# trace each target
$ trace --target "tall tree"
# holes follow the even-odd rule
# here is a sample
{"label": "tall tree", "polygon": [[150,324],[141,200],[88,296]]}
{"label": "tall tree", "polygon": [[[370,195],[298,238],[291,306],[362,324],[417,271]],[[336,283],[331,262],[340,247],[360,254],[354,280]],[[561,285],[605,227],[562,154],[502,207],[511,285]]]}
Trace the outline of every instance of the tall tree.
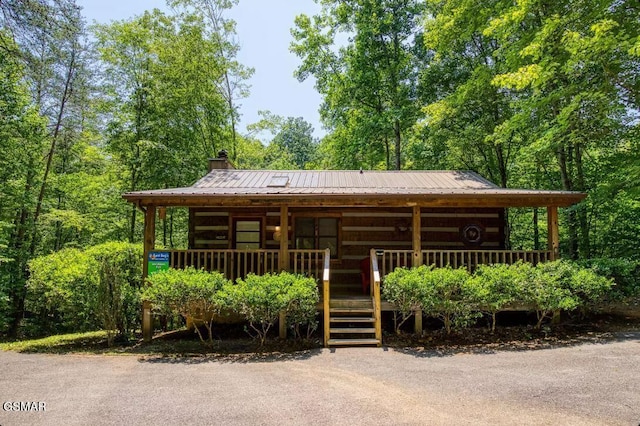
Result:
{"label": "tall tree", "polygon": [[316,153],[317,142],[313,136],[313,127],[301,117],[288,117],[284,122],[280,130],[276,135],[271,144],[290,154],[293,161],[298,168],[303,169],[315,159]]}
{"label": "tall tree", "polygon": [[[184,13],[177,17],[169,17],[158,10],[154,10],[130,21],[117,22],[96,27],[98,47],[105,69],[106,83],[105,103],[108,126],[107,148],[123,168],[123,174],[128,182],[125,190],[131,191],[155,187],[170,187],[190,184],[205,171],[207,158],[219,150],[226,121],[228,104],[219,89],[224,77],[226,62],[220,55],[216,39],[208,36],[202,15]],[[130,215],[129,240],[136,240],[137,210],[132,206]]]}
{"label": "tall tree", "polygon": [[312,18],[302,14],[295,19],[296,26],[292,31],[295,40],[291,48],[303,61],[296,73],[297,79],[304,80],[310,76],[315,77],[317,89],[325,98],[320,112],[325,125],[335,131],[332,140],[340,165],[351,167],[377,167],[380,162],[388,169],[400,169],[402,165],[402,152],[410,129],[418,118],[417,87],[419,69],[425,65],[426,56],[421,39],[422,2],[412,0],[359,0],[339,1],[323,0],[321,14]]}
{"label": "tall tree", "polygon": [[38,185],[40,181],[39,164],[46,144],[45,121],[31,104],[27,86],[24,83],[26,73],[21,63],[17,61],[14,52],[19,51],[19,46],[13,42],[9,33],[2,29],[0,35],[4,49],[0,49],[0,183],[0,249],[0,299],[8,301],[0,304],[0,324],[7,326],[9,334],[16,335],[24,306],[25,284],[27,276],[27,263],[30,258],[30,244],[34,224],[33,215]]}
{"label": "tall tree", "polygon": [[235,22],[225,16],[226,12],[239,2],[237,0],[170,0],[169,4],[175,7],[181,6],[186,8],[189,13],[197,13],[204,17],[207,29],[207,36],[216,43],[218,58],[224,62],[223,69],[223,77],[218,84],[218,90],[223,96],[227,104],[227,131],[225,135],[225,140],[231,148],[231,159],[236,162],[238,158],[238,139],[237,123],[239,119],[239,105],[238,101],[248,95],[248,87],[246,81],[253,75],[254,70],[239,63],[236,59],[239,48],[239,44],[236,39]]}
{"label": "tall tree", "polygon": [[24,301],[24,281],[28,273],[26,267],[27,261],[42,249],[40,242],[44,229],[41,219],[55,198],[50,189],[50,183],[59,153],[75,144],[80,132],[78,114],[84,99],[80,94],[86,93],[76,79],[84,64],[84,24],[74,0],[36,0],[25,2],[8,0],[0,3],[2,27],[8,30],[1,35],[0,49],[20,65],[31,95],[31,102],[37,112],[48,120],[48,131],[43,140],[48,146],[44,149],[37,143],[27,144],[34,152],[26,172],[24,192],[25,202],[20,204],[13,224],[14,238],[10,239],[8,250],[16,253],[18,257],[13,265],[17,268],[10,278],[16,281],[12,304],[15,312],[10,331],[15,334],[19,322]]}
{"label": "tall tree", "polygon": [[[607,74],[608,69],[622,67],[621,59],[614,54],[599,56],[581,54],[581,37],[595,38],[613,29],[617,5],[609,1],[560,1],[549,3],[537,4],[524,2],[499,10],[488,24],[485,33],[497,38],[501,45],[501,52],[511,70],[495,77],[493,83],[498,87],[526,93],[518,102],[519,112],[505,125],[512,128],[525,125],[530,132],[529,146],[531,151],[542,156],[553,155],[563,190],[591,191],[600,181],[598,161],[588,161],[596,151],[616,150],[624,106],[621,102],[620,89]],[[571,257],[591,255],[587,202],[568,212],[569,243],[568,250]],[[602,60],[604,56],[615,63],[603,67]],[[608,50],[618,50],[611,45]]]}
{"label": "tall tree", "polygon": [[[508,187],[510,169],[515,162],[519,143],[523,140],[519,129],[505,129],[503,124],[514,115],[511,105],[514,97],[509,91],[501,90],[491,84],[494,77],[506,70],[504,59],[495,53],[497,46],[496,40],[483,34],[486,23],[494,11],[494,3],[453,0],[445,1],[427,1],[428,17],[426,21],[425,44],[430,51],[435,52],[435,58],[421,76],[423,89],[422,98],[428,105],[424,110],[427,118],[421,124],[427,128],[427,137],[421,140],[421,150],[437,151],[440,144],[444,146],[445,155],[440,158],[439,168],[462,168],[477,171],[504,187]],[[434,167],[418,159],[416,166]],[[426,156],[430,162],[435,158]]]}

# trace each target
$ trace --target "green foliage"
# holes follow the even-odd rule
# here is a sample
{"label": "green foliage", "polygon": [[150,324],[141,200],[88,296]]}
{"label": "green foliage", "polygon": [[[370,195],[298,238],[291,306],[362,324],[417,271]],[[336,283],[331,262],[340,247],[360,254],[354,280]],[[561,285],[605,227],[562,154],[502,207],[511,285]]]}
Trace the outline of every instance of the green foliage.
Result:
{"label": "green foliage", "polygon": [[613,285],[613,281],[597,274],[593,271],[585,268],[581,268],[575,263],[563,260],[541,263],[531,270],[529,285],[525,287],[523,299],[535,307],[538,318],[537,328],[539,328],[546,317],[552,315],[554,311],[564,310],[569,311],[579,308],[586,310],[594,308],[608,293]]}
{"label": "green foliage", "polygon": [[282,125],[280,131],[276,134],[269,147],[274,147],[281,151],[289,154],[293,163],[295,164],[295,168],[302,169],[308,168],[307,164],[311,163],[316,157],[316,147],[317,143],[313,136],[313,127],[301,117],[294,118],[289,116]]}
{"label": "green foliage", "polygon": [[110,332],[115,329],[124,336],[132,329],[139,325],[139,312],[140,302],[139,295],[142,251],[140,246],[126,243],[113,242],[91,247],[87,250],[67,249],[34,259],[29,263],[30,277],[27,286],[26,309],[29,313],[26,334],[43,334],[68,331],[86,331],[103,328]]}
{"label": "green foliage", "polygon": [[30,276],[27,286],[26,310],[34,316],[28,321],[33,330],[27,332],[36,334],[68,331],[85,331],[94,330],[99,327],[99,319],[94,311],[96,290],[96,285],[98,281],[98,263],[87,252],[77,249],[65,249],[53,254],[36,258],[29,263]]}
{"label": "green foliage", "polygon": [[332,166],[339,168],[373,168],[400,169],[403,161],[403,151],[409,132],[419,115],[419,105],[417,101],[418,72],[425,63],[426,52],[421,42],[420,17],[423,6],[419,1],[382,0],[373,2],[360,0],[345,2],[332,0],[322,2],[322,11],[314,17],[303,15],[296,17],[291,50],[303,60],[295,74],[301,81],[313,76],[316,80],[316,87],[323,96],[321,115],[325,125],[333,130],[332,150],[336,161]]}
{"label": "green foliage", "polygon": [[508,306],[522,301],[522,297],[527,286],[531,272],[532,266],[527,263],[517,263],[513,265],[500,264],[488,265],[481,265],[476,270],[471,285],[475,287],[475,291],[478,298],[479,306],[491,316],[491,328],[493,332],[496,326],[496,314]]}
{"label": "green foliage", "polygon": [[249,274],[244,280],[239,278],[235,286],[229,287],[226,296],[232,309],[244,315],[249,322],[251,329],[260,340],[261,344],[265,342],[268,332],[278,319],[281,312],[291,317],[290,323],[298,335],[300,325],[308,325],[315,328],[315,310],[319,298],[315,281],[311,278],[295,275],[285,272],[278,274],[268,274],[260,276]]}
{"label": "green foliage", "polygon": [[10,298],[8,294],[7,290],[4,285],[0,289],[0,330],[6,330],[11,322],[11,317],[10,313],[11,311],[10,302]]}
{"label": "green foliage", "polygon": [[450,334],[453,329],[465,327],[478,317],[477,308],[480,295],[476,293],[478,287],[474,286],[466,269],[438,268],[424,265],[419,267],[409,269],[399,268],[385,277],[383,293],[388,300],[397,306],[402,317],[400,322],[396,321],[396,332],[398,332],[399,326],[411,316],[411,312],[420,308],[425,314],[442,320],[447,334]]}
{"label": "green foliage", "polygon": [[438,268],[423,265],[417,268],[399,268],[385,277],[383,292],[385,298],[396,306],[404,322],[416,309],[422,309],[425,314],[442,319],[448,335],[453,329],[467,326],[483,312],[492,315],[492,331],[496,325],[496,314],[510,305],[529,306],[536,311],[538,318],[536,327],[540,328],[542,322],[556,311],[563,310],[571,311],[577,308],[584,310],[595,309],[611,292],[613,281],[596,273],[592,269],[581,267],[570,261],[557,261],[537,264],[536,268],[527,263],[482,265],[471,276],[466,269]]}
{"label": "green foliage", "polygon": [[82,351],[86,348],[90,348],[94,345],[100,347],[100,343],[107,337],[107,332],[102,330],[100,331],[95,331],[57,335],[50,336],[43,338],[16,341],[14,342],[0,343],[0,350],[33,353],[55,353],[71,351]]}
{"label": "green foliage", "polygon": [[635,260],[615,258],[595,258],[581,262],[581,265],[589,268],[599,275],[613,280],[615,285],[608,294],[611,301],[629,301],[640,298],[640,262]]}
{"label": "green foliage", "polygon": [[303,330],[307,328],[304,337],[309,338],[318,326],[318,322],[316,318],[318,314],[317,309],[319,298],[318,286],[314,278],[282,272],[276,276],[273,276],[269,279],[278,279],[286,290],[288,302],[287,306],[284,311],[288,326],[293,330],[295,336],[299,338],[303,337]]}
{"label": "green foliage", "polygon": [[423,276],[425,290],[422,294],[422,308],[425,314],[439,318],[443,321],[446,332],[450,334],[453,329],[464,328],[473,322],[478,316],[478,296],[475,291],[477,287],[471,286],[470,276],[465,268],[454,269],[447,267],[427,270]]}
{"label": "green foliage", "polygon": [[568,262],[561,262],[559,261],[546,264],[541,264],[537,267],[532,269],[529,278],[529,282],[524,295],[524,300],[532,305],[536,311],[538,321],[535,328],[540,328],[543,321],[546,317],[550,316],[556,311],[565,310],[570,311],[576,309],[580,304],[580,300],[578,296],[571,291],[571,282],[573,269]]}
{"label": "green foliage", "polygon": [[108,344],[112,345],[114,329],[120,336],[127,337],[128,333],[140,325],[140,311],[141,301],[140,296],[141,288],[142,265],[140,260],[143,254],[140,246],[126,243],[112,242],[89,248],[86,252],[92,258],[96,260],[98,267],[98,276],[95,309],[101,323],[101,327],[108,332]]}
{"label": "green foliage", "polygon": [[417,268],[397,268],[392,272],[385,276],[382,291],[383,298],[391,303],[398,309],[394,311],[394,327],[397,334],[399,334],[401,325],[409,319],[417,309],[421,309],[423,301],[423,293],[425,284],[424,275],[430,271],[433,267],[424,265]]}
{"label": "green foliage", "polygon": [[[183,270],[171,269],[155,273],[147,278],[149,285],[143,290],[142,299],[151,302],[154,311],[164,315],[178,314],[194,320],[196,332],[203,343],[213,344],[213,335],[212,331],[214,315],[219,314],[228,302],[225,296],[230,283],[220,272],[208,272],[190,267]],[[206,343],[198,327],[201,324],[205,326],[208,333]]]}

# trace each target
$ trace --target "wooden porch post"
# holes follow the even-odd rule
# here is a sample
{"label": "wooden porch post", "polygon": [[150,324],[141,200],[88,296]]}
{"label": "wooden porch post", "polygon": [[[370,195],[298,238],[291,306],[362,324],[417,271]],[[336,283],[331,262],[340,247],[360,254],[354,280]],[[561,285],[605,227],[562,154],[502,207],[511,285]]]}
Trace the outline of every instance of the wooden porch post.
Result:
{"label": "wooden porch post", "polygon": [[[412,239],[413,257],[412,266],[417,267],[422,265],[423,261],[421,252],[422,248],[421,239],[421,208],[418,206],[413,206],[412,219]],[[419,309],[414,312],[415,319],[414,326],[414,332],[419,335],[421,335],[423,330],[422,319],[422,311]]]}
{"label": "wooden porch post", "polygon": [[551,261],[559,259],[559,239],[558,210],[557,206],[548,206],[547,209],[548,240],[548,249],[550,252],[550,259]]}
{"label": "wooden porch post", "polygon": [[[148,253],[153,250],[155,246],[155,218],[156,210],[155,206],[147,206],[145,213],[144,231],[143,280],[148,276]],[[146,342],[150,342],[153,334],[153,326],[151,312],[151,304],[147,301],[143,301],[143,311],[142,324],[143,340]]]}
{"label": "wooden porch post", "polygon": [[413,256],[412,267],[422,266],[421,245],[421,208],[418,206],[414,206],[412,216],[412,242]]}
{"label": "wooden porch post", "polygon": [[289,242],[288,238],[289,234],[288,230],[289,226],[288,219],[288,206],[281,206],[280,213],[280,228],[281,232],[280,243],[280,251],[279,256],[280,260],[279,265],[280,270],[288,271],[290,269],[289,260]]}
{"label": "wooden porch post", "polygon": [[[289,241],[288,239],[289,235],[288,228],[289,230],[288,217],[288,206],[281,206],[280,213],[280,229],[281,235],[280,239],[279,268],[282,271],[287,271],[290,269],[289,258]],[[287,327],[286,316],[284,312],[281,312],[279,316],[279,336],[281,339],[285,339],[287,334]]]}

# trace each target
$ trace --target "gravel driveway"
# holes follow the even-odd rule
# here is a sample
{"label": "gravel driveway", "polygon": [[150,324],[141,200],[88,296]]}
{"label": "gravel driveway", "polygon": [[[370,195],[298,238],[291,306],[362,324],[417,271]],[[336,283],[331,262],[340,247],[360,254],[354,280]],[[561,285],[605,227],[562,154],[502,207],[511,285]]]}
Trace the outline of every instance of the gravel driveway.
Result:
{"label": "gravel driveway", "polygon": [[274,359],[140,358],[133,356],[49,355],[0,352],[0,402],[31,401],[46,403],[46,411],[17,412],[0,409],[0,426],[31,424],[53,425],[152,424],[274,424],[511,424],[609,424],[638,425],[640,421],[640,332],[620,334],[617,341],[553,349],[442,356],[430,352],[420,353],[382,348],[351,348],[313,351]]}

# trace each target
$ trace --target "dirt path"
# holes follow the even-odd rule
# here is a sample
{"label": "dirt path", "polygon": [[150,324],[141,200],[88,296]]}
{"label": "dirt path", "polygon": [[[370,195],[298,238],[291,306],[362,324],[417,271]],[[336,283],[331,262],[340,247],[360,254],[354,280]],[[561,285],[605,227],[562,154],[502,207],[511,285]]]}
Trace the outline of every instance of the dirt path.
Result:
{"label": "dirt path", "polygon": [[0,409],[0,425],[51,424],[335,424],[613,424],[638,425],[640,421],[640,333],[625,333],[618,341],[553,349],[445,356],[381,348],[321,350],[273,359],[141,358],[129,356],[34,355],[0,352],[0,401],[46,401],[46,412],[10,412]]}

